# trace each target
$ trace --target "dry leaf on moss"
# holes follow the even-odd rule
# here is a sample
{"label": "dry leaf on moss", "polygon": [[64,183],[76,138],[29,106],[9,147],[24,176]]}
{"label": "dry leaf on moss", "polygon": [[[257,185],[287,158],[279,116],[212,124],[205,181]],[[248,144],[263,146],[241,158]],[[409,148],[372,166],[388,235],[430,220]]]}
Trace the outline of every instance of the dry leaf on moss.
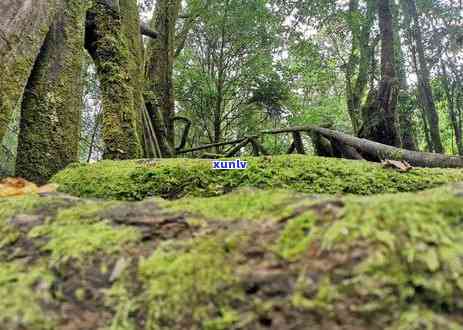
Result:
{"label": "dry leaf on moss", "polygon": [[33,183],[21,178],[4,178],[0,183],[0,197],[5,197],[18,196],[33,193],[49,193],[57,191],[57,185],[51,184],[40,187]]}

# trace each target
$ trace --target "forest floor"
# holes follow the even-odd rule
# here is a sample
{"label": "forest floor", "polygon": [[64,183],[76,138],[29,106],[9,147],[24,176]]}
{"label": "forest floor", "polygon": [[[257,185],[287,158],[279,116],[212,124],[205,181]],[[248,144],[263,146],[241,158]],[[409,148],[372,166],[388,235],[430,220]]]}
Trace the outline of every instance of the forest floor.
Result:
{"label": "forest floor", "polygon": [[59,185],[59,192],[47,191],[0,198],[0,329],[121,330],[144,329],[282,329],[359,329],[463,329],[463,183],[463,171],[446,169],[413,169],[403,172],[372,163],[303,156],[248,158],[248,169],[240,171],[214,171],[209,160],[148,160],[72,165],[51,180]]}

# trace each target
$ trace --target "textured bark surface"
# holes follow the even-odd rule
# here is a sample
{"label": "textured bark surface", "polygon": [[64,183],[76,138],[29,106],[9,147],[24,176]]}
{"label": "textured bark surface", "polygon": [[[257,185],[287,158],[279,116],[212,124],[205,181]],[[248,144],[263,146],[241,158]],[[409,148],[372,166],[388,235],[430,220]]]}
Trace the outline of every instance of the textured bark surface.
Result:
{"label": "textured bark surface", "polygon": [[[149,101],[152,105],[151,108],[161,112],[165,128],[165,135],[170,146],[174,149],[175,143],[174,118],[175,116],[175,99],[173,81],[173,70],[175,50],[175,32],[176,22],[179,14],[180,6],[180,0],[162,0],[157,2],[152,24],[153,28],[157,31],[158,35],[157,40],[151,40],[148,45],[147,58],[147,67],[148,91],[151,97]],[[158,121],[161,116],[158,116]]]}
{"label": "textured bark surface", "polygon": [[371,94],[364,111],[364,121],[362,129],[359,136],[371,140],[388,145],[400,147],[401,142],[397,112],[397,102],[399,89],[399,85],[396,74],[395,67],[394,41],[393,20],[391,10],[391,5],[389,0],[380,0],[377,5],[380,30],[381,34],[381,80],[376,95]]}
{"label": "textured bark surface", "polygon": [[11,115],[14,109],[20,106],[20,100],[37,56],[47,33],[52,20],[54,16],[56,0],[2,0],[0,3],[0,70],[2,77],[0,80],[0,140],[2,140]]}
{"label": "textured bark surface", "polygon": [[404,12],[408,17],[407,19],[410,24],[410,30],[412,46],[415,52],[414,56],[417,56],[417,60],[415,64],[415,70],[418,77],[418,90],[423,109],[424,109],[429,127],[430,136],[434,151],[438,153],[443,153],[444,150],[441,139],[439,125],[439,117],[436,108],[430,81],[430,74],[428,65],[425,54],[422,34],[415,0],[403,0]]}
{"label": "textured bark surface", "polygon": [[142,96],[142,55],[140,27],[136,0],[122,0],[118,2],[118,6],[109,6],[107,2],[98,0],[87,15],[86,46],[95,62],[101,86],[103,109],[103,138],[105,145],[104,159],[125,159],[136,158],[141,155],[141,108],[143,103]]}
{"label": "textured bark surface", "polygon": [[78,161],[78,150],[80,122],[80,113],[82,106],[82,70],[84,29],[86,1],[82,0],[65,0],[57,7],[58,11],[39,54],[28,82],[22,103],[20,127],[16,165],[16,175],[37,182],[45,182],[53,175],[70,163]]}

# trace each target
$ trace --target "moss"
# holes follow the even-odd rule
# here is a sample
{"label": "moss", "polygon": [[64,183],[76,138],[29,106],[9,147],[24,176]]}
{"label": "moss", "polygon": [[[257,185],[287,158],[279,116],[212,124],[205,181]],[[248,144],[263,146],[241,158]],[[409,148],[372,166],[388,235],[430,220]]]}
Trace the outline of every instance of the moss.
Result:
{"label": "moss", "polygon": [[115,253],[119,251],[130,242],[137,241],[140,237],[139,233],[133,228],[112,228],[109,224],[102,222],[91,224],[68,223],[66,224],[59,223],[51,224],[35,227],[29,234],[29,238],[36,238],[46,236],[49,240],[41,249],[50,253],[50,263],[64,262],[71,258],[80,260],[84,257],[94,255],[98,253],[109,254]]}
{"label": "moss", "polygon": [[59,173],[51,180],[61,185],[60,190],[79,196],[134,200],[138,200],[150,196],[158,196],[166,198],[178,198],[186,195],[207,197],[220,195],[240,187],[251,187],[267,189],[286,189],[313,194],[335,194],[339,193],[365,195],[400,192],[417,191],[432,188],[447,183],[463,180],[462,170],[446,169],[414,169],[406,173],[385,169],[380,165],[362,161],[352,161],[328,158],[293,155],[258,158],[248,158],[249,168],[243,171],[214,171],[210,161],[203,160],[177,159],[158,161],[152,163],[141,161],[131,161],[117,162],[105,161],[85,166],[73,166]]}
{"label": "moss", "polygon": [[[463,302],[460,298],[463,290],[463,235],[461,218],[463,218],[462,198],[447,189],[439,189],[416,194],[398,194],[364,198],[352,197],[347,198],[343,214],[335,221],[326,221],[326,216],[320,216],[311,224],[306,251],[313,249],[316,255],[325,256],[325,263],[334,262],[346,267],[342,273],[346,280],[340,280],[333,267],[330,272],[331,288],[343,294],[337,299],[345,300],[352,295],[369,302],[353,308],[358,312],[372,314],[395,310],[400,316],[411,304],[422,305],[436,313],[444,311],[455,311],[463,308]],[[346,265],[345,262],[363,255],[360,262]],[[336,259],[330,261],[330,254]],[[299,253],[299,259],[305,254]]]}
{"label": "moss", "polygon": [[17,262],[12,262],[8,263],[0,263],[0,302],[0,321],[4,329],[23,329],[46,330],[51,330],[56,328],[54,314],[50,313],[44,314],[41,308],[41,304],[50,302],[52,298],[49,291],[53,278],[46,268],[38,266],[30,267]]}
{"label": "moss", "polygon": [[463,328],[461,324],[444,317],[424,307],[420,306],[412,306],[410,309],[403,312],[399,319],[385,330],[455,330],[460,330]]}
{"label": "moss", "polygon": [[15,214],[19,214],[30,211],[41,205],[40,198],[36,195],[33,194],[20,197],[0,198],[0,249],[13,243],[19,239],[20,235],[20,230],[8,224],[8,220]]}
{"label": "moss", "polygon": [[[16,214],[44,215],[46,220],[28,232],[20,231],[21,239],[13,246],[23,248],[21,256],[27,265],[10,260],[9,248],[0,247],[0,294],[9,289],[8,307],[23,305],[38,319],[31,319],[23,328],[42,329],[41,316],[52,305],[51,321],[67,319],[69,305],[74,313],[90,313],[110,329],[127,330],[140,329],[257,329],[267,327],[297,328],[302,325],[315,329],[357,328],[362,329],[458,329],[462,327],[463,297],[463,185],[456,184],[422,192],[315,199],[289,191],[241,190],[225,196],[209,198],[191,198],[175,201],[133,203],[86,201],[62,196],[11,198],[0,200],[0,218],[6,221]],[[16,320],[21,313],[17,307],[4,312],[0,300],[0,316]],[[192,218],[201,220],[204,226],[184,228]],[[111,225],[126,221],[131,227]],[[187,215],[179,218],[177,212],[187,210]],[[220,214],[232,222],[220,222]],[[183,229],[178,233],[175,227],[178,221]],[[20,300],[31,291],[30,300]],[[85,320],[74,327],[85,328]],[[78,262],[63,262],[76,257]],[[51,285],[51,271],[56,277]],[[49,272],[43,265],[51,266]]]}
{"label": "moss", "polygon": [[279,238],[275,248],[275,251],[285,259],[292,260],[300,256],[307,250],[310,239],[309,235],[312,227],[315,221],[314,215],[310,213],[307,213],[292,220],[286,225]]}
{"label": "moss", "polygon": [[230,302],[240,298],[240,292],[229,289],[235,285],[236,280],[230,261],[230,251],[220,238],[212,238],[202,237],[189,242],[181,243],[166,242],[149,258],[140,262],[140,276],[146,284],[147,290],[146,301],[149,301],[149,307],[147,325],[147,329],[169,329],[176,324],[183,323],[204,328],[200,325],[206,325],[207,329],[219,329],[236,321]]}
{"label": "moss", "polygon": [[237,191],[223,196],[204,198],[186,198],[163,204],[166,208],[181,212],[186,212],[206,219],[229,220],[240,220],[244,219],[251,220],[265,220],[280,219],[291,214],[293,211],[297,200],[304,197],[296,193],[292,194],[285,191],[274,190],[264,191],[252,189],[241,189]]}

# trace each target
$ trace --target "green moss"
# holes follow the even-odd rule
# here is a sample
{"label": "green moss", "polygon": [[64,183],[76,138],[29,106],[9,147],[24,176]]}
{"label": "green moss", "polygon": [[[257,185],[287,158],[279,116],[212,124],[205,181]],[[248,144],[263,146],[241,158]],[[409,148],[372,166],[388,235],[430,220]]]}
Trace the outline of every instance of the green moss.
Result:
{"label": "green moss", "polygon": [[32,194],[27,196],[4,198],[0,198],[0,248],[7,246],[15,242],[20,236],[20,231],[16,228],[8,224],[8,220],[15,214],[19,214],[33,210],[41,205],[41,199],[36,195]]}
{"label": "green moss", "polygon": [[[463,222],[463,199],[445,188],[414,194],[398,194],[364,198],[350,197],[346,199],[346,205],[341,215],[335,221],[327,221],[326,215],[320,216],[311,224],[306,251],[311,248],[317,251],[317,255],[324,255],[326,265],[339,263],[345,269],[337,276],[334,264],[330,274],[333,289],[343,294],[341,300],[346,299],[350,296],[358,296],[369,302],[355,308],[358,313],[371,313],[394,309],[400,314],[411,304],[423,305],[435,312],[459,310],[463,308],[463,301],[459,298],[463,293]],[[361,262],[350,263],[351,255],[365,255]],[[341,273],[345,278],[344,282],[338,280]]]}
{"label": "green moss", "polygon": [[406,173],[385,169],[380,165],[363,161],[353,161],[328,158],[293,155],[258,158],[248,158],[249,168],[243,171],[214,171],[209,160],[174,159],[153,162],[133,161],[115,162],[105,161],[85,166],[72,166],[55,176],[52,181],[60,184],[62,191],[81,196],[134,200],[142,199],[148,196],[158,196],[166,198],[175,198],[187,195],[208,197],[220,195],[238,187],[251,187],[267,189],[285,189],[314,194],[334,194],[339,193],[365,195],[425,190],[447,183],[463,180],[462,170],[446,169],[414,169]]}
{"label": "green moss", "polygon": [[48,241],[41,249],[50,253],[50,260],[52,263],[63,262],[71,258],[79,259],[100,253],[109,254],[118,252],[131,242],[137,241],[140,237],[138,232],[132,228],[119,228],[115,229],[108,224],[103,222],[88,224],[70,223],[66,224],[60,223],[54,223],[36,227],[29,233],[29,238],[36,238],[44,236],[48,237]]}
{"label": "green moss", "polygon": [[459,330],[463,329],[462,325],[421,306],[413,306],[408,310],[404,311],[401,315],[399,319],[385,330]]}
{"label": "green moss", "polygon": [[286,259],[293,260],[297,258],[306,252],[310,239],[309,235],[315,220],[314,214],[307,213],[303,215],[289,221],[289,223],[285,227],[279,238],[275,248],[276,252]]}
{"label": "green moss", "polygon": [[207,324],[207,329],[220,329],[236,320],[229,302],[240,298],[240,292],[229,289],[235,285],[236,278],[233,274],[231,259],[231,254],[226,244],[218,236],[214,239],[203,237],[187,242],[181,243],[167,242],[157,249],[152,256],[140,263],[140,276],[146,284],[149,307],[147,325],[147,329],[170,329],[176,324],[183,323],[202,328],[202,325]]}
{"label": "green moss", "polygon": [[46,330],[56,329],[54,322],[54,315],[52,312],[45,314],[41,308],[41,303],[50,303],[51,297],[49,289],[53,278],[46,268],[37,266],[33,267],[29,267],[17,262],[11,262],[9,263],[0,263],[0,322],[5,329],[23,329]]}
{"label": "green moss", "polygon": [[170,209],[181,212],[187,212],[202,218],[222,220],[239,220],[243,219],[252,220],[265,220],[280,219],[291,214],[295,210],[292,205],[296,204],[297,200],[303,198],[301,194],[296,193],[292,194],[285,191],[274,190],[264,191],[252,189],[241,189],[235,192],[222,196],[206,198],[186,198],[171,202],[165,202],[163,206]]}

